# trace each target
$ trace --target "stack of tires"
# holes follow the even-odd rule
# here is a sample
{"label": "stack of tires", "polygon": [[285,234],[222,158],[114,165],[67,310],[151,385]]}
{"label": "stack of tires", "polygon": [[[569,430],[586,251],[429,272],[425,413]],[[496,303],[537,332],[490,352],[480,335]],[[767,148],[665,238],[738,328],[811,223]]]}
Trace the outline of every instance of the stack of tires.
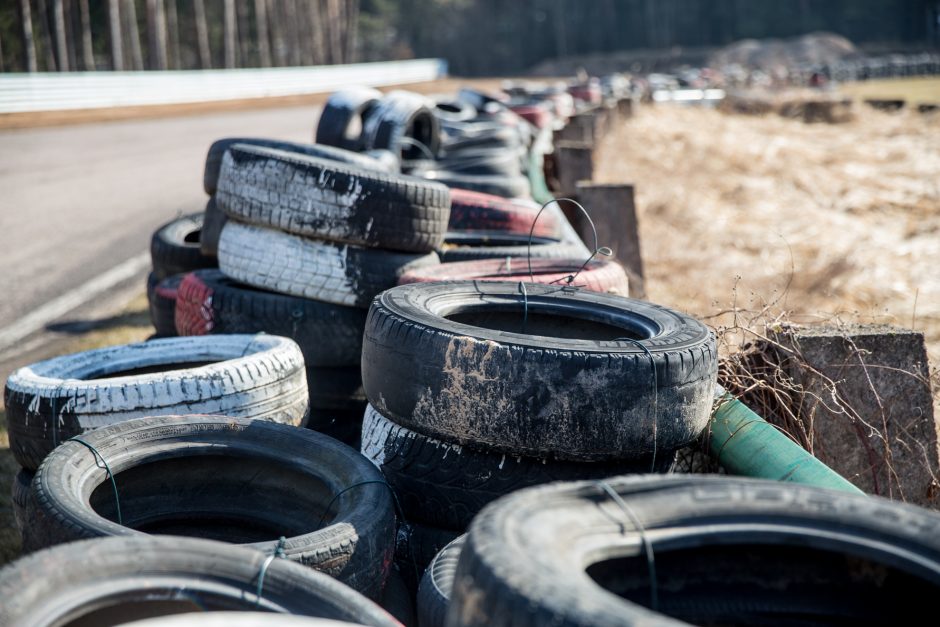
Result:
{"label": "stack of tires", "polygon": [[174,314],[178,288],[184,274],[201,268],[212,268],[217,266],[214,252],[208,254],[202,250],[203,214],[192,214],[175,219],[157,229],[152,235],[150,248],[152,264],[152,269],[147,278],[147,292],[150,317],[155,330],[156,337],[171,337],[176,335]]}
{"label": "stack of tires", "polygon": [[[434,250],[442,244],[449,216],[449,192],[442,185],[351,163],[253,145],[229,143],[222,160],[214,199],[226,218],[218,243],[219,271],[196,272],[182,280],[176,311],[176,328],[182,336],[215,333],[264,332],[292,337],[301,346],[307,365],[311,415],[308,427],[325,432],[347,442],[357,444],[365,402],[360,373],[361,342],[366,310],[375,294],[396,285],[404,272],[440,263]],[[373,160],[341,149],[318,147],[358,159]]]}
{"label": "stack of tires", "polygon": [[455,281],[444,283],[412,283],[384,292],[373,302],[365,329],[362,367],[364,388],[370,403],[363,425],[362,452],[382,470],[400,502],[407,525],[400,531],[396,559],[414,583],[437,551],[465,530],[473,517],[490,501],[520,488],[561,479],[598,478],[629,472],[663,472],[671,469],[677,449],[698,437],[708,422],[717,369],[715,340],[706,327],[688,316],[645,302],[553,285]]}
{"label": "stack of tires", "polygon": [[8,377],[4,393],[10,449],[21,468],[12,485],[12,501],[17,525],[23,530],[30,483],[37,468],[56,447],[95,428],[118,424],[133,418],[177,413],[202,413],[264,419],[297,426],[303,425],[308,416],[308,398],[303,357],[298,346],[290,339],[272,336],[231,335],[207,338],[167,338],[136,344],[109,347],[54,358],[22,367]]}

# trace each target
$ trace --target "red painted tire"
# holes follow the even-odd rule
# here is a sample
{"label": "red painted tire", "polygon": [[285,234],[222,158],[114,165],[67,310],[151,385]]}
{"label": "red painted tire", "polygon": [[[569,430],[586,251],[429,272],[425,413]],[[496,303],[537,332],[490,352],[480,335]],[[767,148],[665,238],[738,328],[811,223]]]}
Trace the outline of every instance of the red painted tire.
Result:
{"label": "red painted tire", "polygon": [[[487,259],[446,263],[431,267],[417,269],[402,276],[398,285],[410,283],[476,279],[483,281],[519,281],[549,284],[556,283],[560,286],[569,284],[567,278],[577,273],[584,260],[570,259],[531,259],[533,277],[530,277],[525,259],[516,258],[511,260],[497,259]],[[593,260],[577,276],[571,284],[586,290],[628,296],[628,280],[625,271],[617,262],[608,260]],[[511,266],[507,272],[507,260]]]}
{"label": "red painted tire", "polygon": [[[498,196],[468,190],[451,188],[451,210],[448,231],[497,231],[522,235],[529,235],[533,223],[541,208],[537,203],[516,199],[512,200]],[[560,233],[560,225],[555,215],[547,211],[538,218],[533,236],[537,237],[558,238]]]}

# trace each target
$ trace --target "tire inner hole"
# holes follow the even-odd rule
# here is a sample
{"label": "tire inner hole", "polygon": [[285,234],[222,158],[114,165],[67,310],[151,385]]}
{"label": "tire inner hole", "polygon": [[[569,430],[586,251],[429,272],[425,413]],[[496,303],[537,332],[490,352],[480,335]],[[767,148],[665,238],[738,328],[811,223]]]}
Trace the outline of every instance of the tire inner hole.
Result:
{"label": "tire inner hole", "polygon": [[[938,586],[917,575],[890,564],[840,551],[797,546],[745,544],[700,547],[654,552],[659,612],[694,625],[709,626],[878,625],[905,623],[904,615],[924,617],[933,614]],[[649,607],[651,602],[648,566],[644,555],[606,560],[589,565],[586,573],[604,589],[636,604]]]}
{"label": "tire inner hole", "polygon": [[[339,499],[326,509],[335,495],[324,480],[285,463],[278,463],[272,459],[243,456],[200,454],[150,461],[116,472],[115,477],[124,526],[149,534],[187,536],[240,544],[273,541],[282,536],[289,538],[309,533],[329,524],[336,517]],[[91,508],[99,515],[113,522],[118,522],[112,482],[103,474],[89,497]]]}
{"label": "tire inner hole", "polygon": [[521,299],[518,306],[511,309],[504,307],[477,307],[445,314],[444,318],[458,323],[486,329],[554,338],[599,341],[612,341],[623,338],[638,340],[650,339],[651,334],[640,325],[620,325],[554,312],[539,311],[534,304],[530,304],[526,316]]}

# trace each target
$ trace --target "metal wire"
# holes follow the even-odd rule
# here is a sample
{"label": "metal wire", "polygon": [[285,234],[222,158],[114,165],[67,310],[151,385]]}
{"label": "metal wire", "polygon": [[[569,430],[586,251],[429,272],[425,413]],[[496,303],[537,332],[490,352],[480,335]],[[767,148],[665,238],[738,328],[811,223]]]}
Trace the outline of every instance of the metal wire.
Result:
{"label": "metal wire", "polygon": [[577,277],[598,254],[605,256],[612,256],[613,252],[609,247],[599,247],[597,231],[594,223],[586,209],[574,199],[564,197],[550,200],[542,205],[532,223],[527,244],[527,257],[528,269],[531,281],[534,283],[534,275],[531,264],[531,248],[534,231],[538,219],[548,206],[555,202],[561,208],[560,201],[566,201],[571,203],[579,209],[588,221],[593,235],[594,245],[593,251],[587,259],[577,271],[574,275],[570,276],[567,281],[570,286]]}
{"label": "metal wire", "polygon": [[266,572],[272,562],[277,558],[285,558],[283,548],[286,542],[286,538],[281,536],[272,554],[265,559],[260,568],[258,578],[258,583],[256,589],[256,597],[255,608],[260,605],[262,598],[263,586]]}
{"label": "metal wire", "polygon": [[604,480],[595,482],[620,508],[627,516],[640,536],[646,557],[650,584],[650,607],[654,612],[658,610],[658,590],[655,563],[655,557],[652,545],[647,536],[646,531],[639,518],[616,491]]}
{"label": "metal wire", "polygon": [[652,405],[653,419],[653,432],[654,436],[653,443],[654,444],[651,465],[651,471],[655,469],[655,465],[657,453],[658,433],[658,373],[656,367],[655,360],[648,348],[639,341],[633,338],[623,337],[613,339],[616,341],[624,341],[629,342],[635,345],[645,352],[650,361],[652,374],[652,379],[653,401]]}
{"label": "metal wire", "polygon": [[78,436],[76,436],[69,439],[83,445],[91,451],[95,457],[96,465],[99,458],[103,464],[112,485],[115,502],[117,519],[118,524],[123,525],[122,513],[121,511],[118,491],[115,479],[108,463],[105,459],[95,447]]}

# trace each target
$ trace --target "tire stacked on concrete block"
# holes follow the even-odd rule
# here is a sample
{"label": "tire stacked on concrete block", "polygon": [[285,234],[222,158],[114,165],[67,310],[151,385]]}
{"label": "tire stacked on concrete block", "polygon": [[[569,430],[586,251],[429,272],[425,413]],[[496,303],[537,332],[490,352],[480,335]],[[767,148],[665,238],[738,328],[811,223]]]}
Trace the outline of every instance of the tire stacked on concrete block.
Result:
{"label": "tire stacked on concrete block", "polygon": [[[473,517],[490,501],[519,488],[561,479],[598,478],[622,473],[668,471],[675,459],[675,450],[699,436],[708,421],[717,370],[715,339],[704,325],[680,313],[641,301],[558,286],[495,282],[456,281],[444,283],[412,283],[384,292],[373,302],[366,325],[363,348],[363,384],[370,403],[363,425],[362,452],[381,469],[396,494],[414,534],[419,527],[425,537],[438,537],[437,550],[465,529]],[[417,557],[426,554],[412,543],[397,555],[401,562],[423,568]]]}
{"label": "tire stacked on concrete block", "polygon": [[35,550],[83,538],[153,534],[203,537],[244,545],[320,570],[371,598],[380,598],[394,552],[395,522],[392,497],[379,471],[355,450],[323,434],[269,421],[217,416],[152,416],[102,427],[61,445],[44,460],[32,481],[24,531],[24,550]]}
{"label": "tire stacked on concrete block", "polygon": [[[218,246],[220,272],[197,272],[183,279],[176,311],[176,330],[185,335],[264,331],[297,339],[308,366],[311,415],[310,426],[358,446],[365,400],[360,374],[361,340],[367,306],[376,294],[395,285],[404,272],[440,263],[434,249],[441,246],[449,216],[449,195],[446,187],[422,180],[293,152],[234,143],[226,147],[217,181],[215,201],[227,217]],[[347,151],[323,146],[339,154]]]}
{"label": "tire stacked on concrete block", "polygon": [[[138,535],[90,539],[49,548],[20,559],[0,570],[0,624],[11,627],[49,627],[67,624],[116,625],[147,618],[152,619],[133,624],[162,625],[164,615],[167,625],[325,625],[353,624],[380,627],[394,627],[400,624],[366,597],[328,576],[285,559],[275,559],[255,548],[237,547],[206,539]],[[283,623],[276,619],[286,614],[294,615]],[[304,621],[301,616],[332,620]]]}
{"label": "tire stacked on concrete block", "polygon": [[203,214],[194,214],[177,218],[158,228],[152,235],[150,248],[152,263],[152,270],[147,279],[147,292],[150,316],[158,337],[171,337],[176,335],[174,320],[174,312],[178,287],[183,274],[199,269],[217,267],[215,256],[202,253],[201,244],[203,229]]}

